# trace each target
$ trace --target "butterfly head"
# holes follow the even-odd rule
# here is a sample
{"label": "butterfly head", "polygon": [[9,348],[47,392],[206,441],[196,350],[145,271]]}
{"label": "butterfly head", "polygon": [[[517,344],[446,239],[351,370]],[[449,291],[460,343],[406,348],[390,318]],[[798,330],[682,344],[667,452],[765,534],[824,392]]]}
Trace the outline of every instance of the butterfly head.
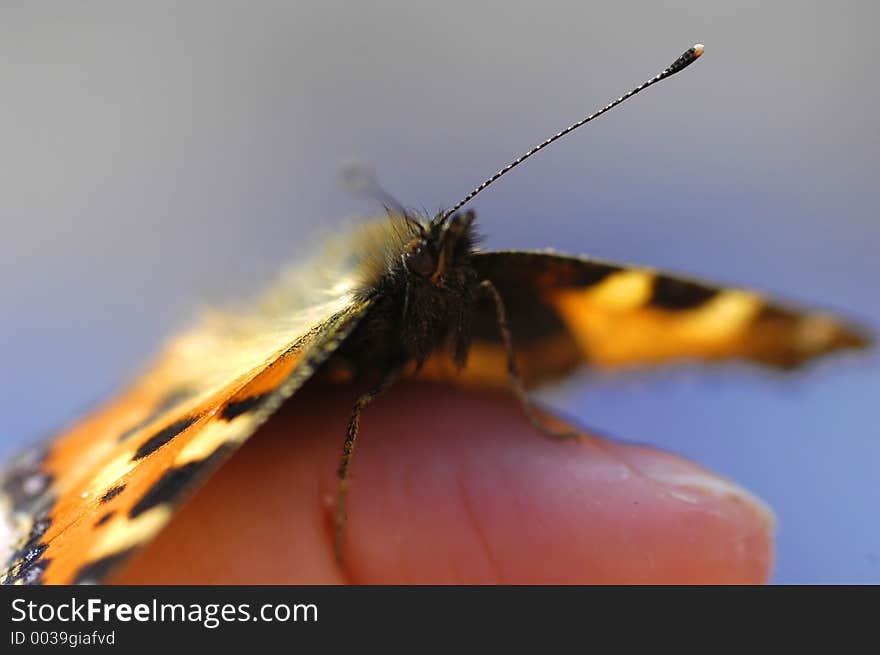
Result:
{"label": "butterfly head", "polygon": [[402,258],[403,263],[409,273],[428,280],[435,285],[442,285],[447,278],[465,265],[475,241],[473,230],[475,214],[472,210],[454,214],[442,221],[439,216],[426,225],[413,221],[414,235],[406,245]]}

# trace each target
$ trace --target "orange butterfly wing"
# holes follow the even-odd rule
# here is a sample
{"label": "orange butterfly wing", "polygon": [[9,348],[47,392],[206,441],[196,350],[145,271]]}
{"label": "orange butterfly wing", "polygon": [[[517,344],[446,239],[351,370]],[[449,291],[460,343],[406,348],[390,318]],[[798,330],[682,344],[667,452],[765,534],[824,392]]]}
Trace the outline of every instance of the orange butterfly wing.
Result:
{"label": "orange butterfly wing", "polygon": [[[491,280],[506,304],[508,320],[522,375],[528,386],[565,376],[580,366],[607,369],[666,364],[684,360],[707,361],[742,359],[781,369],[796,367],[824,354],[847,348],[863,348],[870,339],[859,329],[827,313],[785,306],[754,291],[732,288],[640,268],[548,252],[490,251],[475,254],[474,263],[481,278]],[[492,304],[483,302],[474,323],[473,345],[466,368],[459,375],[445,353],[439,353],[424,364],[423,375],[470,385],[508,387],[504,352]]]}
{"label": "orange butterfly wing", "polygon": [[315,302],[308,303],[290,286],[263,303],[259,311],[232,318],[219,315],[208,317],[201,325],[173,341],[151,369],[126,392],[52,441],[44,450],[34,450],[18,458],[4,478],[11,530],[18,536],[8,569],[2,574],[2,582],[61,584],[99,582],[137,549],[146,543],[168,522],[178,504],[252,434],[259,424],[302,384],[352,330],[369,305],[338,285]]}

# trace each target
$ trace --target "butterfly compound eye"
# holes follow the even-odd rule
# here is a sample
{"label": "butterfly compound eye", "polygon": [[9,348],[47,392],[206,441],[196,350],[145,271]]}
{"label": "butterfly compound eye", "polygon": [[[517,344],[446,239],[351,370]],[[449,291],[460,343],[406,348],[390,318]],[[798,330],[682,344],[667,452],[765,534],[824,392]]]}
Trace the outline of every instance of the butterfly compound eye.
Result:
{"label": "butterfly compound eye", "polygon": [[437,257],[425,239],[417,238],[409,243],[404,259],[407,268],[414,273],[422,277],[428,277],[432,275],[436,269],[437,265]]}

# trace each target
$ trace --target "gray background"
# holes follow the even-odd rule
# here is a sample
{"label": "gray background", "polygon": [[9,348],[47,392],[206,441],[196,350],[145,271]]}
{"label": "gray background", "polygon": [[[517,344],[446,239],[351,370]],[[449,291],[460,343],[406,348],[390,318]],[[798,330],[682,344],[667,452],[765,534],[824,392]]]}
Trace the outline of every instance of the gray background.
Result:
{"label": "gray background", "polygon": [[[658,71],[694,41],[706,43],[706,55],[696,65],[560,143],[514,172],[475,202],[490,247],[545,247],[665,267],[750,285],[850,312],[876,326],[880,323],[877,153],[880,142],[875,34],[878,16],[871,3],[743,2],[341,3],[337,2],[31,3],[4,1],[0,7],[0,312],[1,453],[59,426],[118,387],[169,332],[186,323],[200,304],[255,290],[310,240],[371,206],[341,189],[339,164],[354,154],[374,166],[385,185],[406,204],[433,209],[449,205],[511,157]],[[580,377],[541,396],[571,416],[605,431],[681,452],[748,486],[774,506],[780,520],[777,582],[880,582],[878,357],[827,362],[790,381],[739,367],[676,370],[595,380]]]}

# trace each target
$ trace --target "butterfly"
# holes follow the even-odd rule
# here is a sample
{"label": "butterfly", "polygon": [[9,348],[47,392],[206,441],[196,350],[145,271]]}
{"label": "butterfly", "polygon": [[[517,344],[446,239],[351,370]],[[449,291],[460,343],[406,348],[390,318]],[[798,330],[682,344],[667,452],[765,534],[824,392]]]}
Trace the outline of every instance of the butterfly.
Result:
{"label": "butterfly", "polygon": [[726,287],[647,269],[545,251],[485,251],[478,248],[474,212],[462,209],[474,196],[541,149],[655,83],[686,68],[702,54],[703,46],[695,45],[655,77],[525,153],[484,182],[452,208],[428,218],[398,208],[330,242],[312,260],[298,265],[245,313],[212,313],[171,341],[153,364],[127,390],[42,446],[29,449],[9,463],[1,482],[10,557],[1,582],[19,584],[101,583],[160,532],[184,499],[310,378],[357,378],[368,389],[354,404],[344,434],[336,509],[336,554],[342,560],[347,480],[362,411],[399,378],[417,374],[426,378],[486,388],[513,388],[528,418],[554,437],[565,437],[544,426],[529,404],[526,390],[544,382],[561,379],[582,366],[600,369],[655,365],[682,360],[746,360],[778,369],[792,369],[828,352],[868,346],[869,338],[857,327],[829,314],[775,303],[756,291]]}

